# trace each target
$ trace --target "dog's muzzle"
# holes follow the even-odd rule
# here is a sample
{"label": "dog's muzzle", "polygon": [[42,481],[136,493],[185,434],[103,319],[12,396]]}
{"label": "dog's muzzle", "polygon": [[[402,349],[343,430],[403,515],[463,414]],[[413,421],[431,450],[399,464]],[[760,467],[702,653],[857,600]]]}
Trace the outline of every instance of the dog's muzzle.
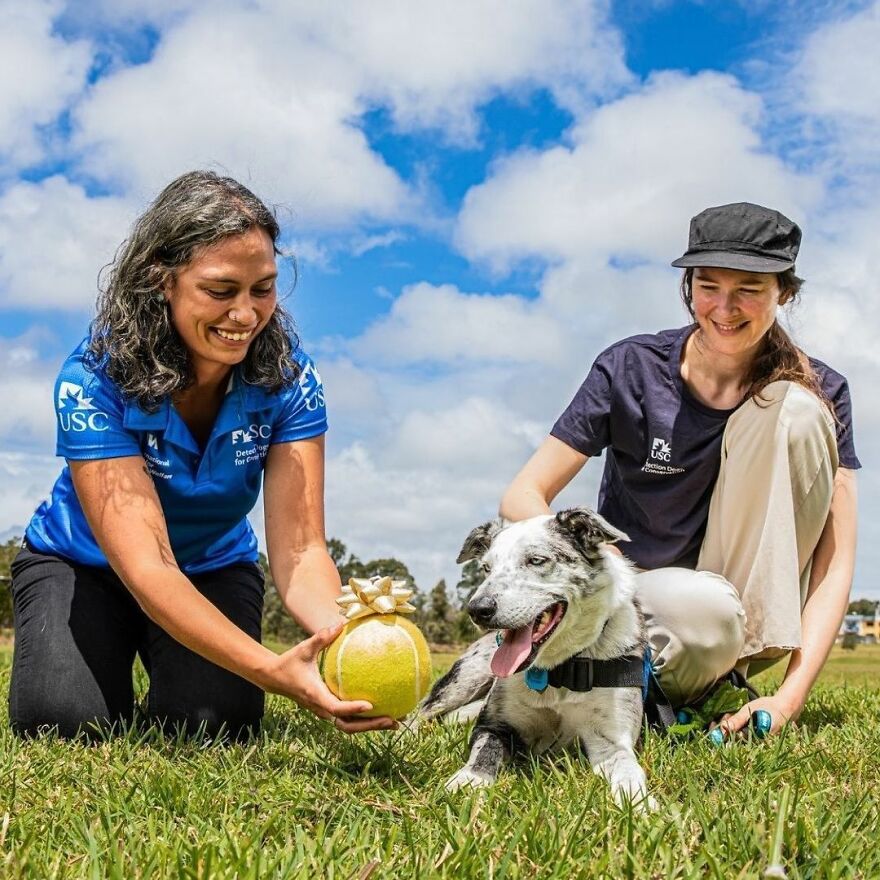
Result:
{"label": "dog's muzzle", "polygon": [[468,602],[467,609],[470,616],[474,622],[479,626],[486,627],[490,627],[497,611],[497,603],[495,599],[487,596],[481,597],[474,597]]}

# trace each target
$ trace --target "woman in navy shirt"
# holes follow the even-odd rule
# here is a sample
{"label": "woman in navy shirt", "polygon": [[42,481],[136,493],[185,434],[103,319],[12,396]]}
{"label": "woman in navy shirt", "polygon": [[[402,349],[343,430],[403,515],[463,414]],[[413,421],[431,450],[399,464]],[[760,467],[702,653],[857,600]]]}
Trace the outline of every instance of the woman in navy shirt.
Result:
{"label": "woman in navy shirt", "polygon": [[[191,172],[170,183],[137,222],[111,265],[90,332],[63,365],[55,389],[59,453],[67,462],[49,497],[34,514],[12,569],[16,639],[9,699],[11,726],[23,735],[51,726],[65,736],[133,718],[132,663],[139,653],[150,677],[147,716],[194,731],[245,735],[259,727],[266,691],[284,695],[348,732],[391,727],[392,719],[356,719],[369,703],[339,700],[325,687],[315,663],[318,652],[338,635],[342,625],[335,599],[340,591],[339,575],[326,549],[323,512],[324,434],[327,428],[324,392],[315,364],[301,351],[292,324],[277,300],[276,244],[280,230],[272,212],[242,184],[209,172]],[[255,537],[246,517],[263,486],[268,562],[286,608],[313,637],[279,655],[259,643],[264,590]]]}
{"label": "woman in navy shirt", "polygon": [[500,514],[513,521],[548,512],[551,501],[591,457],[606,453],[598,511],[631,538],[621,549],[640,568],[638,591],[661,684],[675,705],[696,701],[732,668],[746,675],[788,657],[784,680],[774,695],[754,700],[722,723],[728,734],[742,729],[759,708],[770,713],[773,733],[799,714],[834,641],[847,605],[853,574],[856,533],[856,470],[860,465],[854,449],[849,392],[845,377],[799,350],[777,322],[777,309],[796,300],[802,282],[793,271],[802,233],[796,224],[777,212],[747,202],[711,208],[692,218],[688,251],[672,265],[685,269],[681,294],[694,323],[686,327],[622,340],[600,354],[573,400],[504,495]]}

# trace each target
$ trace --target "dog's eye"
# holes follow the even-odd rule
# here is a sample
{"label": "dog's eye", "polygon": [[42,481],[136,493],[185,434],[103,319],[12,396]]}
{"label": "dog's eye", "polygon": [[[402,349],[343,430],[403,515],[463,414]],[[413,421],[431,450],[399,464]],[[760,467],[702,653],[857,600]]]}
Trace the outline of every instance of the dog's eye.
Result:
{"label": "dog's eye", "polygon": [[490,563],[483,561],[485,562],[480,563],[479,568],[480,572],[487,575],[490,570]]}
{"label": "dog's eye", "polygon": [[543,565],[549,561],[548,557],[538,556],[532,556],[528,558],[527,563],[532,566],[539,566]]}

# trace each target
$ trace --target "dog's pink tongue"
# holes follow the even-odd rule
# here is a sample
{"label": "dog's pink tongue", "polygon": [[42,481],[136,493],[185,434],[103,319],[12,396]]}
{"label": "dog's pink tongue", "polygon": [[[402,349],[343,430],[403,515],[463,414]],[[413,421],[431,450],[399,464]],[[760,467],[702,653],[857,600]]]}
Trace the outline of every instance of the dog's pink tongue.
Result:
{"label": "dog's pink tongue", "polygon": [[532,626],[528,625],[519,629],[506,631],[503,641],[494,654],[491,661],[491,670],[496,677],[507,677],[513,674],[527,657],[531,651],[532,645],[531,637],[532,633]]}

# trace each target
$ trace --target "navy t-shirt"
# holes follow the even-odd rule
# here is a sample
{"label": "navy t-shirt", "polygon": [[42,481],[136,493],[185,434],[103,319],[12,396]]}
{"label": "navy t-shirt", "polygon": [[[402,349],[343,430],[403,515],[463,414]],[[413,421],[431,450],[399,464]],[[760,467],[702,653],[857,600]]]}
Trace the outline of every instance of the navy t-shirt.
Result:
{"label": "navy t-shirt", "polygon": [[[620,341],[600,354],[578,392],[552,429],[550,434],[583,454],[594,457],[607,450],[598,506],[599,513],[630,536],[632,542],[626,546],[626,555],[644,570],[670,566],[695,567],[706,526],[710,499],[719,472],[722,437],[728,418],[736,409],[718,410],[705,406],[690,393],[680,374],[682,348],[695,325],[648,335],[639,335]],[[840,466],[856,469],[861,466],[854,449],[850,397],[846,378],[820,361],[809,358],[826,396],[833,403],[838,422],[837,437]]]}

